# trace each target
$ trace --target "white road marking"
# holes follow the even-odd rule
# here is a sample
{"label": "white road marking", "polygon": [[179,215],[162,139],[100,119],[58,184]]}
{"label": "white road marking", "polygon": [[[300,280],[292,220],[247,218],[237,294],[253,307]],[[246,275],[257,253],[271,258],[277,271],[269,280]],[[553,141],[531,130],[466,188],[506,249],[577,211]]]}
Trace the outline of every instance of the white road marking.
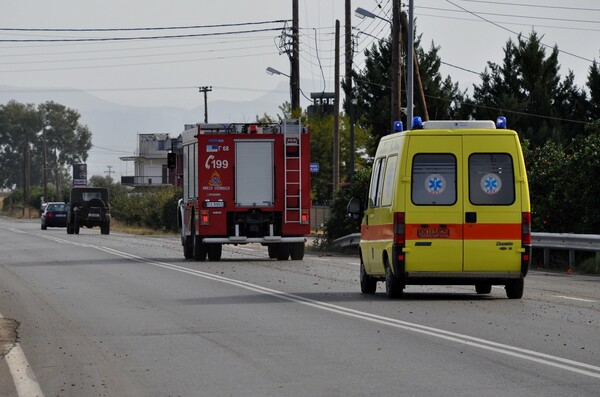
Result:
{"label": "white road marking", "polygon": [[[17,393],[19,397],[44,397],[44,395],[29,363],[19,343],[14,346],[5,357],[5,360],[9,368]],[[4,318],[3,317],[0,313],[0,318]]]}
{"label": "white road marking", "polygon": [[326,311],[346,316],[434,337],[526,360],[580,374],[600,379],[600,366],[593,365],[564,358],[479,338],[467,335],[387,317],[381,316],[315,300],[297,295],[221,276],[168,263],[155,261],[106,247],[93,247],[106,252],[121,257],[163,268],[242,288],[247,290]]}
{"label": "white road marking", "polygon": [[555,295],[556,298],[578,301],[583,302],[596,303],[599,301],[595,300],[582,298],[580,298],[569,296]]}

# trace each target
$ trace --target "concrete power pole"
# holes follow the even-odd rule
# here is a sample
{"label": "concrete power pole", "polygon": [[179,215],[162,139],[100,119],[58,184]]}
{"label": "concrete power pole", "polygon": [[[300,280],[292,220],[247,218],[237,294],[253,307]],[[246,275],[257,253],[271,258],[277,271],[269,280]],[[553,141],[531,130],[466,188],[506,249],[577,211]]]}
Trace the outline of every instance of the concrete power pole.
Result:
{"label": "concrete power pole", "polygon": [[340,48],[339,44],[340,28],[340,24],[339,20],[336,20],[335,29],[335,51],[334,84],[335,88],[334,93],[334,120],[333,143],[333,198],[335,201],[336,195],[336,191],[339,186],[340,173],[339,166],[339,156],[340,136],[339,131],[340,125],[339,114],[340,108],[339,104],[340,96],[340,75],[339,71],[340,61],[339,56]]}
{"label": "concrete power pole", "polygon": [[354,140],[355,108],[352,81],[353,47],[352,44],[352,32],[351,19],[352,11],[351,0],[345,0],[345,98],[350,119],[349,135],[350,145],[349,174],[351,183],[353,182],[354,174],[354,155],[355,157]]}
{"label": "concrete power pole", "polygon": [[300,107],[300,77],[299,54],[299,9],[298,0],[293,0],[292,25],[292,45],[291,68],[290,84],[291,94],[291,110],[293,112]]}
{"label": "concrete power pole", "polygon": [[208,117],[207,98],[207,92],[211,92],[212,90],[212,86],[202,86],[204,87],[199,87],[199,92],[203,93],[204,95],[204,123],[208,123]]}
{"label": "concrete power pole", "polygon": [[401,73],[402,49],[401,25],[400,18],[400,0],[392,0],[392,80],[391,113],[391,120],[390,129],[393,130],[393,122],[401,120]]}

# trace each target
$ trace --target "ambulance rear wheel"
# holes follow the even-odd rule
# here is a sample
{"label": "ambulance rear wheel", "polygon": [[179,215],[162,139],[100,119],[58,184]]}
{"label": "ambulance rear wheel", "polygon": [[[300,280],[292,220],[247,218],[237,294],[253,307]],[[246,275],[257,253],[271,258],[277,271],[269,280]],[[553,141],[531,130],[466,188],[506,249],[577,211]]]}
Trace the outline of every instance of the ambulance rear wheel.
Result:
{"label": "ambulance rear wheel", "polygon": [[373,294],[376,292],[377,280],[367,275],[364,265],[361,259],[360,270],[360,282],[361,292],[364,294]]}
{"label": "ambulance rear wheel", "polygon": [[492,285],[490,284],[480,283],[475,285],[476,293],[479,294],[487,294],[491,293],[492,287]]}
{"label": "ambulance rear wheel", "polygon": [[396,277],[393,273],[390,266],[388,264],[386,267],[386,280],[385,278],[386,286],[386,296],[391,299],[396,299],[401,297],[403,292],[404,286],[401,281],[401,280]]}
{"label": "ambulance rear wheel", "polygon": [[303,242],[299,243],[291,243],[289,246],[291,260],[302,260],[304,256],[304,249],[305,247]]}
{"label": "ambulance rear wheel", "polygon": [[280,243],[282,244],[277,244],[276,248],[277,256],[277,260],[286,260],[288,259],[290,255],[290,251],[289,247],[287,243]]}
{"label": "ambulance rear wheel", "polygon": [[522,278],[518,278],[520,279],[511,280],[507,283],[505,287],[507,296],[510,299],[521,299],[523,295],[524,287],[524,279]]}
{"label": "ambulance rear wheel", "polygon": [[193,255],[195,260],[204,261],[206,260],[207,253],[207,249],[206,244],[203,243],[200,236],[195,236],[194,239],[194,244]]}
{"label": "ambulance rear wheel", "polygon": [[211,261],[218,261],[221,259],[222,251],[222,244],[207,244],[207,249],[208,259]]}

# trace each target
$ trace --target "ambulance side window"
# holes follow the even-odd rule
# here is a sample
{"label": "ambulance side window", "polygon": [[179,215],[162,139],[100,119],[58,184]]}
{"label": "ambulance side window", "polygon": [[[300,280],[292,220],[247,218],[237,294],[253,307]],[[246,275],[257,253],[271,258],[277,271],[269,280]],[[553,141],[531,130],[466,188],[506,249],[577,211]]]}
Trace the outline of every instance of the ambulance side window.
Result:
{"label": "ambulance side window", "polygon": [[412,202],[416,205],[451,205],[455,204],[457,199],[456,186],[456,157],[451,154],[435,153],[429,154],[424,153],[414,155],[412,166],[412,177],[411,196]]}
{"label": "ambulance side window", "polygon": [[476,153],[469,156],[469,198],[471,203],[475,205],[510,205],[514,203],[515,199],[515,187],[512,157],[506,153]]}
{"label": "ambulance side window", "polygon": [[394,155],[389,157],[386,164],[385,171],[383,186],[381,202],[381,206],[391,206],[393,197],[394,188],[396,177],[396,169],[397,161],[398,157]]}
{"label": "ambulance side window", "polygon": [[375,162],[371,179],[371,183],[369,193],[369,208],[377,207],[380,205],[381,195],[381,185],[383,181],[383,165],[385,158],[379,158]]}

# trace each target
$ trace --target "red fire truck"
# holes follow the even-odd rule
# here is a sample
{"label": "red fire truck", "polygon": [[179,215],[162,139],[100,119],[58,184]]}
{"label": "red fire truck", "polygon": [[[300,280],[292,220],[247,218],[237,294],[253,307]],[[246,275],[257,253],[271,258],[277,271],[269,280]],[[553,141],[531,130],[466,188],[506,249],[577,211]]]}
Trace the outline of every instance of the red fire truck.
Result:
{"label": "red fire truck", "polygon": [[304,255],[305,236],[310,232],[310,137],[308,128],[302,126],[299,120],[285,120],[280,123],[260,124],[233,123],[227,124],[198,124],[182,132],[183,196],[179,203],[178,219],[181,225],[181,238],[185,259],[218,261],[221,257],[222,244],[237,244],[258,243],[268,246],[269,258],[301,260]]}

